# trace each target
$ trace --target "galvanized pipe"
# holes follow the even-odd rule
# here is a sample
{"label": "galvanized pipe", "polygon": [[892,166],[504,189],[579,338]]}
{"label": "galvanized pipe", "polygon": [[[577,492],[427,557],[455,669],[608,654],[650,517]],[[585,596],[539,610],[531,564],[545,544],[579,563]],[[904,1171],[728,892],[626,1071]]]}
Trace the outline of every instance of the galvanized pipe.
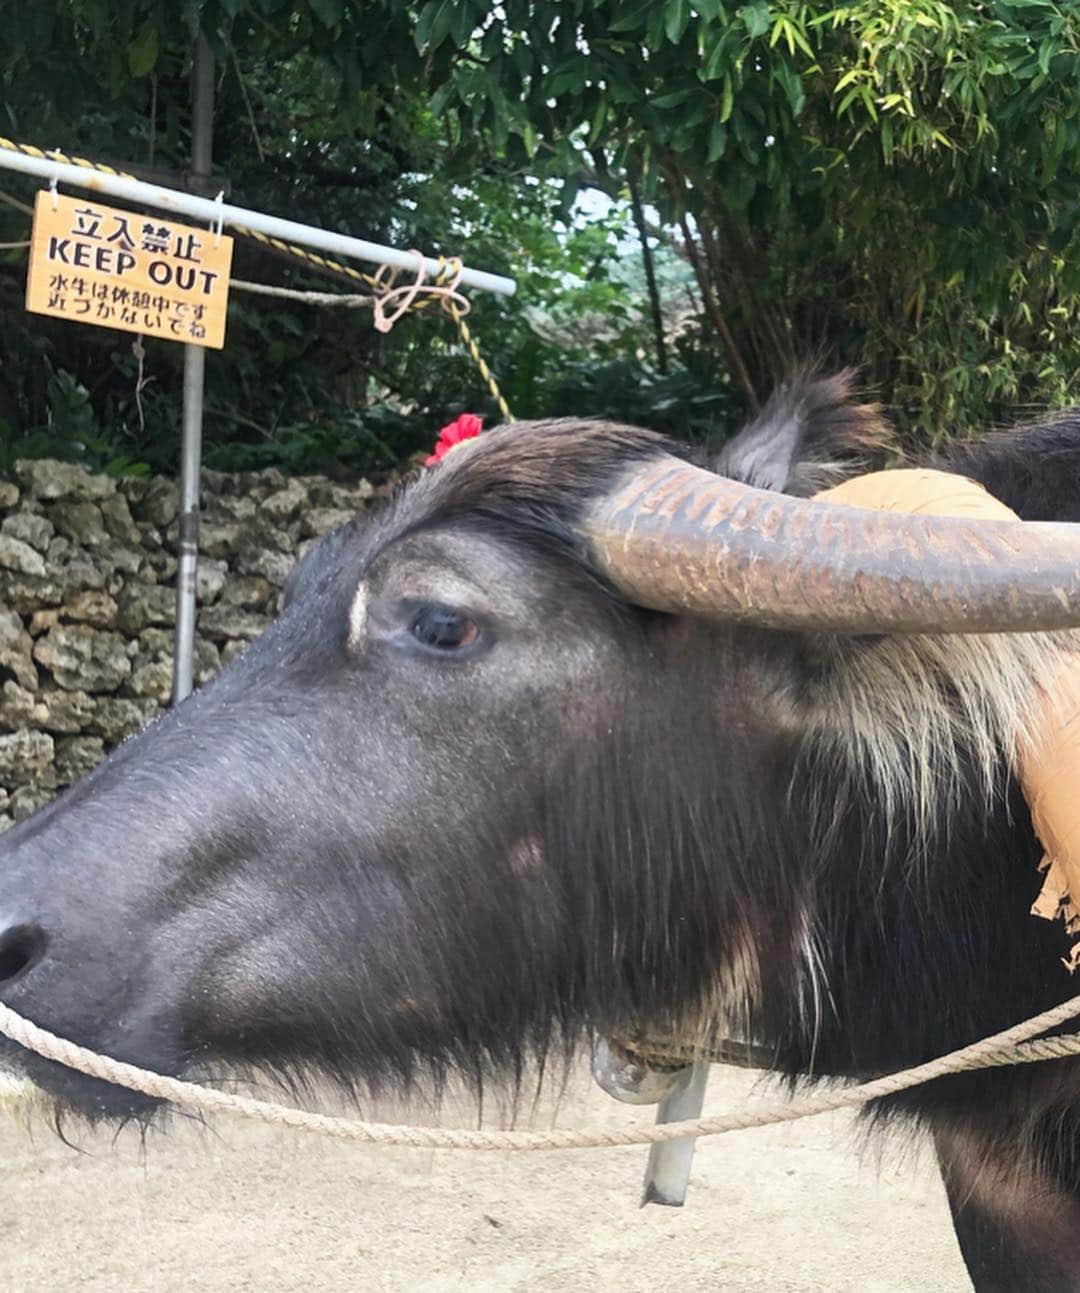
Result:
{"label": "galvanized pipe", "polygon": [[[667,1206],[681,1207],[685,1201],[696,1144],[696,1137],[688,1136],[669,1141],[656,1143],[650,1146],[643,1184],[642,1206],[651,1203]],[[686,1080],[662,1098],[655,1121],[660,1124],[696,1119],[701,1116],[709,1072],[708,1061],[700,1061],[693,1066]]]}
{"label": "galvanized pipe", "polygon": [[[177,565],[172,704],[176,704],[192,692],[194,644],[197,608],[196,600],[205,365],[205,348],[187,344],[184,355],[179,534]],[[213,54],[205,35],[200,32],[194,52],[193,77],[192,174],[198,177],[210,176],[212,163],[213,98],[215,64]]]}
{"label": "galvanized pipe", "polygon": [[[54,179],[69,186],[188,217],[211,224],[250,229],[272,237],[378,265],[386,264],[414,274],[421,260],[409,252],[327,230],[123,176],[109,174],[46,157],[37,157],[0,146],[0,169],[10,169],[41,178],[47,182]],[[462,286],[508,296],[517,290],[513,278],[464,267],[459,281]],[[437,275],[444,266],[435,258],[421,258],[428,279]]]}

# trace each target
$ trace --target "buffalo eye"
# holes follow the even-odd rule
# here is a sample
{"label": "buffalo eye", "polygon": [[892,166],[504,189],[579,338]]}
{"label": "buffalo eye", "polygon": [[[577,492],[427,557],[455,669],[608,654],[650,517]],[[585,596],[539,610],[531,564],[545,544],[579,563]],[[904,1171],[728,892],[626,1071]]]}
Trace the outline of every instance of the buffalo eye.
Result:
{"label": "buffalo eye", "polygon": [[479,628],[475,621],[455,609],[443,605],[434,604],[421,607],[411,620],[410,631],[413,637],[424,646],[432,650],[449,653],[465,649],[475,644],[479,637]]}

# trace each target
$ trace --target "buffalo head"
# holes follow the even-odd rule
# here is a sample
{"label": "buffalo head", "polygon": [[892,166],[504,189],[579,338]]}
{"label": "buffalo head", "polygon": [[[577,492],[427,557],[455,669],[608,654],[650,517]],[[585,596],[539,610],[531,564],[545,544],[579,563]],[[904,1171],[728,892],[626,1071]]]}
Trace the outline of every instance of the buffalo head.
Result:
{"label": "buffalo head", "polygon": [[[410,484],[374,518],[357,519],[321,542],[294,571],[273,626],[212,682],[127,743],[51,805],[0,838],[0,1000],[50,1030],[119,1058],[175,1075],[258,1068],[397,1086],[458,1071],[480,1080],[633,1020],[687,1026],[735,1001],[762,1029],[819,1026],[827,1004],[815,894],[842,844],[855,876],[859,844],[886,830],[913,856],[927,842],[917,764],[922,740],[943,786],[967,786],[1010,733],[1049,639],[990,639],[871,637],[1074,624],[1077,601],[1058,594],[1077,569],[1075,537],[1023,527],[1004,532],[826,508],[782,491],[804,488],[817,463],[840,472],[877,428],[874,412],[847,405],[843,380],[790,388],[729,448],[717,474],[652,433],[582,420],[517,425],[486,434]],[[9,1048],[3,1061],[86,1113],[125,1114],[134,1098]],[[846,818],[845,797],[860,803],[874,830]]]}

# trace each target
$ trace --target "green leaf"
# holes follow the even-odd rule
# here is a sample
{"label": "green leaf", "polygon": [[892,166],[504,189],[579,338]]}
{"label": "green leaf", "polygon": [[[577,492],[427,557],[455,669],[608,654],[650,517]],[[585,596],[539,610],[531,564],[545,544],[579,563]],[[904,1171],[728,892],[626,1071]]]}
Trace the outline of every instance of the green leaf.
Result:
{"label": "green leaf", "polygon": [[323,25],[328,28],[338,25],[343,17],[344,9],[344,0],[308,0],[311,10]]}
{"label": "green leaf", "polygon": [[493,143],[500,152],[505,149],[509,133],[509,125],[506,101],[502,96],[495,94],[490,97],[491,113],[491,126]]}
{"label": "green leaf", "polygon": [[622,3],[618,5],[619,17],[613,22],[609,24],[609,31],[614,32],[630,31],[639,28],[647,19],[654,7],[656,0],[630,0],[630,3]]}
{"label": "green leaf", "polygon": [[159,34],[157,25],[151,20],[147,20],[136,37],[128,46],[128,66],[133,77],[142,77],[148,75],[156,65],[159,49]]}
{"label": "green leaf", "polygon": [[414,36],[415,43],[418,50],[435,50],[446,39],[459,16],[460,4],[459,0],[430,0],[424,6],[417,20]]}
{"label": "green leaf", "polygon": [[733,108],[734,100],[734,89],[731,74],[727,73],[724,77],[719,121],[724,124],[730,119]]}
{"label": "green leaf", "polygon": [[653,107],[664,110],[681,105],[698,93],[697,87],[677,90],[660,96],[652,100]]}
{"label": "green leaf", "polygon": [[518,39],[511,45],[510,58],[513,66],[519,75],[523,78],[531,74],[534,66],[534,57],[529,44],[524,40]]}
{"label": "green leaf", "polygon": [[802,27],[793,23],[789,25],[789,40],[809,58],[813,59],[815,55],[814,51],[808,42],[806,35]]}
{"label": "green leaf", "polygon": [[756,0],[756,2],[742,7],[737,13],[752,40],[764,35],[769,29],[770,23],[770,7],[766,0]]}
{"label": "green leaf", "polygon": [[780,15],[773,26],[769,42],[770,48],[774,48],[782,34],[786,39],[790,53],[794,54],[794,43],[793,30],[789,19],[785,15]]}
{"label": "green leaf", "polygon": [[434,117],[439,117],[443,113],[447,106],[457,93],[457,85],[453,79],[448,79],[434,92],[429,102],[430,110]]}
{"label": "green leaf", "polygon": [[500,24],[492,23],[487,30],[482,39],[480,48],[481,56],[490,60],[502,55],[504,46],[504,29]]}
{"label": "green leaf", "polygon": [[459,48],[465,48],[476,26],[476,17],[470,4],[458,1],[456,18],[451,29],[456,43]]}
{"label": "green leaf", "polygon": [[850,88],[837,105],[836,114],[838,118],[842,118],[855,101],[861,97],[860,92],[862,88],[860,85],[856,84]]}
{"label": "green leaf", "polygon": [[699,74],[699,79],[704,82],[717,79],[727,68],[730,62],[729,48],[725,36],[721,35],[710,47],[703,60]]}
{"label": "green leaf", "polygon": [[805,94],[801,78],[788,61],[780,59],[775,61],[773,72],[774,77],[783,89],[794,117],[798,118],[802,111],[805,104]]}
{"label": "green leaf", "polygon": [[665,26],[666,4],[654,4],[650,11],[644,33],[644,45],[651,50],[660,50],[665,40]]}
{"label": "green leaf", "polygon": [[590,125],[588,136],[588,143],[593,146],[599,139],[608,114],[608,104],[606,98],[601,97],[594,112]]}
{"label": "green leaf", "polygon": [[894,151],[892,118],[886,116],[881,120],[880,131],[881,144],[883,157],[887,164],[892,161]]}
{"label": "green leaf", "polygon": [[855,67],[846,72],[837,82],[834,88],[834,94],[838,92],[854,82],[863,78],[868,74],[867,69],[859,67]]}
{"label": "green leaf", "polygon": [[591,75],[591,67],[584,55],[576,54],[554,69],[545,82],[545,89],[548,95],[557,99],[568,93],[580,93],[585,87]]}
{"label": "green leaf", "polygon": [[681,39],[686,29],[690,19],[690,12],[688,0],[670,0],[665,7],[664,22],[664,27],[668,40],[673,44],[677,44]]}
{"label": "green leaf", "polygon": [[713,164],[722,156],[726,148],[727,138],[726,126],[717,119],[710,130],[709,141],[706,156],[707,163]]}

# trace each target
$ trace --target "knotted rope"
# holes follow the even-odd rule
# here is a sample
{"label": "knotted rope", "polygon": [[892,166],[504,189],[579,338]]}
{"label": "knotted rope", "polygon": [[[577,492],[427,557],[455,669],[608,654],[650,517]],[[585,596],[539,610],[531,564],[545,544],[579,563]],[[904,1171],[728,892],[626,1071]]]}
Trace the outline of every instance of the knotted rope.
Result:
{"label": "knotted rope", "polygon": [[458,289],[463,267],[461,259],[439,257],[439,271],[431,283],[425,282],[424,255],[413,248],[411,253],[417,257],[416,278],[412,283],[397,285],[399,271],[387,265],[381,266],[372,280],[374,323],[377,332],[388,333],[399,319],[411,311],[423,309],[432,302],[437,302],[454,323],[462,343],[477,369],[504,419],[509,423],[515,420],[493,373],[483,358],[465,319],[471,308],[470,302]]}
{"label": "knotted rope", "polygon": [[440,259],[440,269],[434,281],[427,284],[423,253],[412,248],[409,253],[417,258],[416,276],[414,282],[398,285],[399,270],[387,264],[380,266],[374,278],[374,327],[381,333],[389,333],[395,324],[410,311],[419,308],[425,300],[436,300],[452,318],[456,309],[463,316],[471,310],[468,300],[457,290],[463,267],[459,258]]}
{"label": "knotted rope", "polygon": [[227,1113],[274,1125],[282,1125],[339,1139],[380,1145],[498,1152],[622,1147],[659,1143],[689,1137],[702,1137],[793,1121],[860,1105],[947,1076],[983,1068],[1066,1058],[1080,1053],[1080,1034],[1042,1038],[1036,1036],[1080,1016],[1080,994],[1024,1022],[928,1062],[857,1085],[784,1102],[771,1102],[754,1110],[659,1125],[636,1125],[619,1129],[600,1127],[543,1131],[488,1131],[385,1124],[320,1114],[218,1090],[152,1072],[93,1052],[50,1033],[0,1003],[0,1032],[26,1049],[84,1074],[203,1113]]}
{"label": "knotted rope", "polygon": [[[303,294],[259,284],[242,283],[243,290],[310,300],[317,304],[343,303],[355,308],[365,303],[374,309],[376,329],[386,333],[405,312],[423,310],[441,296],[443,308],[453,321],[461,341],[505,420],[512,423],[514,418],[494,374],[480,353],[478,345],[465,321],[470,305],[466,297],[456,291],[462,270],[459,258],[439,258],[439,272],[431,284],[424,284],[424,270],[420,269],[417,283],[398,288],[394,284],[397,272],[384,265],[373,275],[304,247],[244,226],[233,225],[234,233],[270,248],[277,253],[305,263],[313,271],[363,284],[371,290],[372,297],[362,301],[354,296],[333,301],[327,299],[331,294]],[[45,160],[52,160],[127,179],[138,178],[131,173],[58,150],[45,150],[0,136],[0,148]],[[404,300],[403,306],[388,317],[384,313],[386,297]],[[32,245],[28,242],[24,244],[8,244],[9,248]],[[22,207],[4,194],[0,197]]]}

